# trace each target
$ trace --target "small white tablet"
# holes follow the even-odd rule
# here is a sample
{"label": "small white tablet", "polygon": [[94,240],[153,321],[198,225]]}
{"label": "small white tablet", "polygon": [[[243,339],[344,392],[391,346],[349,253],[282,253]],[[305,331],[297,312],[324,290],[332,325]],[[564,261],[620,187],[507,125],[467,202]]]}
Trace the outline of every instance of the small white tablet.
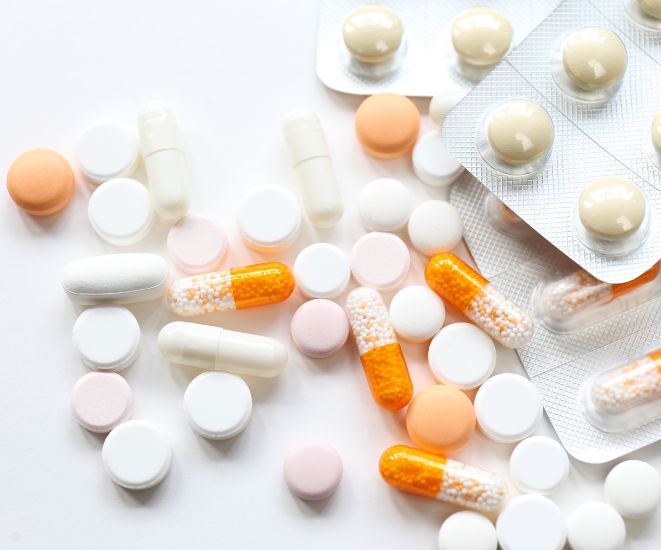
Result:
{"label": "small white tablet", "polygon": [[429,106],[429,115],[433,122],[440,127],[442,126],[445,119],[452,109],[462,100],[466,93],[456,88],[448,88],[441,91],[431,98]]}
{"label": "small white tablet", "polygon": [[597,501],[585,503],[573,511],[567,519],[568,542],[573,550],[618,550],[622,548],[626,537],[626,527],[622,518],[613,507],[606,503]]}
{"label": "small white tablet", "polygon": [[650,515],[661,505],[661,475],[651,464],[638,460],[628,460],[618,464],[611,470],[606,478],[604,486],[604,498],[622,517],[630,519],[640,519]]}
{"label": "small white tablet", "polygon": [[351,250],[350,261],[352,274],[361,285],[380,291],[391,291],[400,286],[406,278],[410,265],[410,253],[404,242],[398,237],[390,233],[378,232],[373,232],[365,235],[356,242]]}
{"label": "small white tablet", "polygon": [[363,190],[359,199],[359,211],[362,223],[369,231],[394,232],[400,230],[407,224],[412,206],[412,198],[411,191],[400,181],[390,178],[382,178],[371,181]]}
{"label": "small white tablet", "polygon": [[538,495],[521,495],[512,499],[501,512],[496,523],[497,536],[502,550],[561,550],[565,545],[567,533],[563,516],[557,505],[546,497]]}
{"label": "small white tablet", "polygon": [[335,298],[342,294],[347,287],[350,279],[351,273],[349,260],[345,253],[338,247],[327,243],[317,243],[304,248],[297,257],[294,264],[294,274],[297,286],[304,296],[308,298],[323,298],[330,299]]}
{"label": "small white tablet", "polygon": [[78,165],[83,175],[92,185],[98,185],[110,179],[129,176],[134,172],[139,158],[138,143],[135,135],[121,127],[113,124],[98,124],[87,129],[81,137],[77,147]]}
{"label": "small white tablet", "polygon": [[463,235],[463,223],[456,207],[446,201],[436,200],[430,200],[418,205],[411,214],[408,225],[409,238],[417,251],[424,255],[429,256],[449,251],[456,247]]}
{"label": "small white tablet", "polygon": [[447,149],[440,130],[431,130],[420,137],[417,141],[412,153],[412,161],[415,174],[426,184],[437,187],[447,186],[455,182],[465,169]]}
{"label": "small white tablet", "polygon": [[445,307],[439,296],[428,287],[420,285],[414,285],[403,288],[397,292],[391,301],[389,309],[390,322],[397,333],[403,340],[415,343],[420,343],[428,341],[440,330],[445,318]]}
{"label": "small white tablet", "polygon": [[510,460],[510,471],[512,479],[519,490],[525,493],[533,493],[545,495],[556,492],[566,480],[569,473],[570,465],[568,455],[562,446],[556,440],[543,436],[534,436],[522,440],[513,450]]}
{"label": "small white tablet", "polygon": [[484,515],[471,511],[461,511],[450,515],[443,523],[438,534],[438,544],[439,550],[496,550],[498,543],[495,527]]}

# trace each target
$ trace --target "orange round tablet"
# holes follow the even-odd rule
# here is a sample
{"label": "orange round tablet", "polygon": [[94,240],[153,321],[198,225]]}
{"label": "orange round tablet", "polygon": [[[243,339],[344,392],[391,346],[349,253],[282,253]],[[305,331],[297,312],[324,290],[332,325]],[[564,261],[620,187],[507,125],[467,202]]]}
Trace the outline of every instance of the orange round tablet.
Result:
{"label": "orange round tablet", "polygon": [[452,386],[439,384],[430,386],[414,396],[408,408],[406,419],[406,426],[409,436],[414,443],[423,449],[433,453],[444,454],[458,450],[466,444],[474,431],[476,420],[472,402],[463,392]]}
{"label": "orange round tablet", "polygon": [[30,214],[37,216],[45,216],[61,211],[68,203],[74,194],[74,175],[68,162],[57,152],[47,149],[33,149],[22,154],[12,163],[7,174],[7,188],[11,197],[16,204]]}
{"label": "orange round tablet", "polygon": [[373,95],[364,100],[356,111],[355,126],[358,140],[368,153],[379,158],[392,158],[404,155],[411,151],[417,140],[420,124],[420,116],[417,108],[413,102],[405,96],[389,93]]}

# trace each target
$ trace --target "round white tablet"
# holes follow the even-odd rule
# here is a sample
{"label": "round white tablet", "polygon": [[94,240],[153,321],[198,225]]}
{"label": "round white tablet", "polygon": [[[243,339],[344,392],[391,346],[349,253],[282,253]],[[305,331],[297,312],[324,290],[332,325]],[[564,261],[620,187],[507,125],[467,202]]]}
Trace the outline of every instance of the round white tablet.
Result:
{"label": "round white tablet", "polygon": [[619,550],[624,543],[626,535],[626,528],[623,519],[612,506],[603,502],[593,501],[580,506],[570,514],[567,520],[567,533],[569,543],[573,550]]}
{"label": "round white tablet", "polygon": [[128,176],[134,171],[138,161],[138,146],[136,137],[121,127],[113,124],[98,124],[87,129],[81,137],[77,149],[78,163],[81,171],[87,180],[94,185],[98,185],[110,179]]}
{"label": "round white tablet", "polygon": [[661,476],[657,470],[648,463],[638,460],[629,460],[616,465],[610,472],[605,480],[604,491],[605,500],[624,518],[639,519],[650,515],[658,508],[661,501]]}
{"label": "round white tablet", "polygon": [[440,127],[449,113],[464,97],[465,93],[460,90],[452,89],[448,89],[440,92],[431,99],[429,107],[429,115],[433,122],[437,124]]}
{"label": "round white tablet", "polygon": [[306,298],[325,298],[330,299],[335,298],[342,294],[348,285],[351,274],[349,260],[345,253],[338,247],[327,243],[317,243],[304,248],[297,257],[294,264],[294,274],[297,286]]}
{"label": "round white tablet", "polygon": [[295,196],[286,189],[276,186],[264,186],[254,190],[245,198],[238,211],[237,218],[240,233],[247,246],[258,252],[267,253],[274,253],[284,250],[292,244],[298,235],[301,224],[301,208]]}
{"label": "round white tablet", "polygon": [[397,231],[405,226],[408,221],[412,205],[412,198],[410,190],[398,180],[389,178],[381,178],[371,181],[363,190],[359,199],[359,211],[362,223],[370,231],[392,232]]}
{"label": "round white tablet", "polygon": [[139,241],[147,234],[151,227],[153,219],[153,210],[149,192],[145,186],[135,180],[128,178],[117,178],[105,182],[94,191],[90,198],[88,206],[88,217],[91,225],[99,237],[108,243],[121,246],[134,244]]}
{"label": "round white tablet", "polygon": [[537,495],[521,495],[512,499],[501,512],[496,523],[497,536],[502,550],[561,550],[565,545],[567,534],[564,519],[557,505],[548,498]]}
{"label": "round white tablet", "polygon": [[420,285],[406,287],[398,291],[392,299],[389,308],[390,321],[397,334],[404,340],[415,343],[421,343],[429,340],[440,330],[445,318],[445,307],[439,296],[428,287]]}
{"label": "round white tablet", "polygon": [[106,471],[113,481],[124,488],[132,490],[139,490],[151,488],[161,482],[170,470],[172,455],[170,444],[155,426],[143,420],[129,420],[114,428],[107,437],[102,447],[102,458]]}
{"label": "round white tablet", "polygon": [[510,443],[519,441],[532,434],[536,429],[542,417],[543,408],[539,391],[528,379],[523,376],[510,373],[504,373],[492,377],[481,386],[475,397],[474,404],[477,421],[484,434],[491,439],[498,442]]}
{"label": "round white tablet", "polygon": [[439,200],[429,200],[417,206],[409,218],[408,229],[409,237],[414,247],[422,254],[429,256],[452,250],[459,242],[463,235],[463,224],[458,210],[450,203]]}
{"label": "round white tablet", "polygon": [[556,491],[565,481],[569,473],[569,458],[562,446],[556,440],[543,436],[534,436],[523,440],[515,447],[510,459],[510,472],[513,480],[518,489],[525,493],[550,494]]}
{"label": "round white tablet", "polygon": [[72,336],[74,345],[78,350],[84,365],[93,370],[111,370],[116,371],[124,369],[134,362],[139,348],[141,331],[138,323],[133,314],[127,308],[110,306],[90,308],[81,313],[74,324]]}
{"label": "round white tablet", "polygon": [[438,544],[439,550],[496,550],[498,542],[495,528],[491,522],[483,515],[472,511],[460,511],[449,516],[443,523],[440,529],[438,539]]}
{"label": "round white tablet", "polygon": [[194,430],[206,438],[218,440],[232,438],[244,430],[250,420],[252,408],[252,399],[250,389],[244,380],[236,375],[224,372],[204,372],[192,380],[188,386],[184,396],[184,410],[189,421]]}
{"label": "round white tablet", "polygon": [[428,351],[429,366],[436,381],[455,386],[463,390],[473,389],[484,383],[492,375],[496,362],[496,348],[492,339],[483,331],[473,324],[461,322],[447,325],[433,338]]}
{"label": "round white tablet", "polygon": [[414,171],[420,180],[429,185],[438,187],[452,184],[463,172],[464,168],[447,149],[440,130],[431,130],[419,138],[414,147],[412,154],[412,160]]}
{"label": "round white tablet", "polygon": [[361,237],[353,246],[350,257],[351,270],[355,278],[361,285],[381,291],[388,291],[393,290],[402,284],[407,276],[410,265],[410,256],[408,248],[400,238],[390,233],[372,232]]}
{"label": "round white tablet", "polygon": [[187,273],[194,274],[211,272],[216,270],[220,265],[227,252],[228,242],[224,229],[215,221],[204,216],[186,215],[174,224],[169,230],[167,240],[167,247],[171,258],[178,268]]}

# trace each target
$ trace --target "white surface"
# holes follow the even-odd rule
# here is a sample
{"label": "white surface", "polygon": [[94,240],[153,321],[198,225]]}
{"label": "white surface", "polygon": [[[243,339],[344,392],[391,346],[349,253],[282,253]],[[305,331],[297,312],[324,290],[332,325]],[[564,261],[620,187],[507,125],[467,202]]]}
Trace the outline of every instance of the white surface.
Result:
{"label": "white surface", "polygon": [[409,342],[420,343],[428,341],[440,330],[445,318],[445,308],[441,298],[427,286],[419,285],[413,285],[404,288],[397,292],[391,301],[389,309],[390,321],[398,336]]}
{"label": "white surface", "polygon": [[502,550],[560,550],[564,547],[566,539],[566,529],[564,517],[556,504],[548,498],[538,495],[521,495],[509,501],[501,512],[496,523],[497,536]]}
{"label": "white surface", "polygon": [[491,521],[481,514],[471,511],[462,511],[454,514],[447,518],[443,523],[439,531],[438,542],[438,546],[439,550],[496,550],[498,542],[495,529]]}
{"label": "white surface", "polygon": [[81,171],[93,185],[97,185],[109,179],[132,175],[138,161],[138,146],[134,131],[130,132],[119,126],[107,123],[101,123],[90,127],[84,132],[79,141],[77,151],[78,165]]}
{"label": "white surface", "polygon": [[307,298],[322,298],[331,299],[336,298],[346,290],[351,276],[349,260],[346,254],[337,246],[326,243],[317,243],[307,247],[300,252],[294,263],[294,274],[298,288]]}
{"label": "white surface", "polygon": [[616,465],[606,478],[604,486],[604,499],[617,510],[620,515],[626,518],[637,519],[644,518],[656,510],[661,502],[661,476],[657,470],[649,464],[638,460],[627,460]]}
{"label": "white surface", "polygon": [[412,194],[408,187],[398,180],[391,178],[379,178],[367,184],[363,189],[359,198],[359,210],[362,222],[369,231],[392,232],[400,230],[407,224],[412,206]]}
{"label": "white surface", "polygon": [[463,235],[463,223],[456,207],[450,203],[440,200],[430,200],[418,205],[411,214],[408,225],[408,235],[414,247],[419,253],[430,256],[454,249],[461,240]]}
{"label": "white surface", "polygon": [[[0,241],[4,263],[0,299],[4,342],[21,344],[4,346],[0,408],[0,488],[0,547],[39,550],[50,547],[143,550],[146,544],[164,550],[188,548],[309,549],[365,548],[435,550],[440,524],[456,507],[399,492],[381,481],[377,467],[380,454],[393,443],[410,443],[398,418],[373,404],[355,349],[348,344],[335,357],[319,362],[300,357],[289,340],[289,322],[302,300],[296,293],[284,304],[207,317],[205,322],[276,337],[291,349],[289,365],[278,379],[248,379],[255,403],[251,423],[238,439],[215,443],[200,438],[190,429],[180,405],[186,386],[199,371],[172,365],[158,353],[157,331],[174,317],[154,302],[130,306],[142,326],[144,347],[134,366],[123,372],[135,393],[135,416],[155,422],[174,446],[173,469],[163,485],[135,496],[116,487],[103,473],[99,439],[86,433],[72,419],[68,397],[72,386],[85,370],[71,341],[71,330],[78,313],[60,289],[59,272],[73,258],[115,251],[92,233],[85,211],[90,189],[79,179],[73,202],[60,214],[41,221],[22,214],[0,188]],[[262,1],[257,9],[229,1],[188,4],[170,1],[117,1],[106,5],[78,0],[63,4],[25,0],[5,3],[0,23],[5,46],[0,51],[4,74],[21,76],[21,85],[0,88],[3,129],[0,165],[5,170],[16,156],[34,145],[55,147],[72,160],[78,136],[101,116],[131,128],[141,104],[157,97],[168,101],[177,111],[192,174],[195,211],[221,219],[233,246],[224,265],[245,265],[263,258],[245,249],[235,231],[235,208],[247,190],[268,181],[294,189],[297,182],[280,135],[283,115],[299,104],[315,110],[322,121],[347,209],[336,231],[316,233],[305,227],[299,243],[280,257],[290,266],[302,247],[322,239],[347,250],[364,231],[357,210],[358,194],[366,183],[378,177],[396,177],[412,190],[415,202],[444,197],[445,190],[427,187],[412,174],[408,158],[379,162],[363,154],[353,136],[353,114],[361,99],[328,92],[314,74],[317,4],[308,0]],[[282,461],[291,447],[308,438],[329,440],[343,456],[346,477],[337,493],[322,506],[308,506],[291,496],[282,479]],[[603,479],[613,465],[591,466],[574,461],[568,484],[554,497],[565,514],[585,501],[602,498]],[[507,476],[510,446],[495,444],[478,432],[453,458]],[[648,520],[629,523],[626,550],[657,550],[661,531],[661,512]],[[402,343],[416,391],[434,382],[426,362],[426,346]],[[158,224],[138,249],[165,254],[166,227]],[[497,345],[497,371],[523,372],[514,352]],[[407,284],[423,284],[424,259],[413,253]],[[661,468],[661,443],[632,454]],[[554,435],[546,419],[537,433]],[[448,308],[447,323],[462,319]],[[415,100],[422,113],[429,101]],[[423,115],[422,127],[434,125]]]}
{"label": "white surface", "polygon": [[401,286],[406,279],[410,266],[410,251],[404,242],[397,236],[390,233],[378,232],[371,232],[359,238],[351,249],[350,256],[350,265],[352,273],[357,282],[364,286],[385,292],[390,292]]}
{"label": "white surface", "polygon": [[568,542],[573,550],[617,550],[621,548],[625,539],[625,523],[613,507],[603,502],[594,501],[582,504],[567,517],[567,526]]}
{"label": "white surface", "polygon": [[569,458],[563,447],[555,440],[545,436],[534,436],[525,439],[516,446],[510,458],[510,472],[513,482],[524,493],[550,494],[556,492],[565,481],[569,473]]}
{"label": "white surface", "polygon": [[431,130],[420,136],[413,150],[412,157],[413,168],[417,176],[425,183],[432,186],[445,186],[450,185],[460,176],[464,169],[462,165],[450,154],[445,145],[440,129],[438,130]]}

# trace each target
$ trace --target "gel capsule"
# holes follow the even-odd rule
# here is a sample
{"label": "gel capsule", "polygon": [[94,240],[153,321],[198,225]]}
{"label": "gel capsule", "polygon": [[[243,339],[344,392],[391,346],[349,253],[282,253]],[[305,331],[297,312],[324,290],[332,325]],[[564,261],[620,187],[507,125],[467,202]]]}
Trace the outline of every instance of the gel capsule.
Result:
{"label": "gel capsule", "polygon": [[508,348],[518,348],[526,345],[533,336],[533,322],[527,314],[501,293],[486,279],[450,252],[431,257],[425,269],[425,277],[428,284],[434,291],[456,309],[460,311],[492,337]]}
{"label": "gel capsule", "polygon": [[413,388],[406,363],[388,316],[388,312],[379,293],[371,288],[359,287],[351,292],[347,298],[346,309],[359,352],[361,361],[374,399],[379,406],[391,410],[399,410],[408,404],[413,394]]}
{"label": "gel capsule", "polygon": [[236,310],[282,302],[290,296],[295,286],[294,278],[287,266],[277,262],[270,262],[204,274],[178,279],[172,282],[168,291],[168,302],[173,312],[182,316],[190,316],[219,311]]}
{"label": "gel capsule", "polygon": [[386,450],[381,457],[379,467],[381,475],[387,483],[403,491],[484,512],[494,510],[502,505],[507,495],[506,482],[493,473],[477,468],[421,450],[401,445],[396,445]]}

